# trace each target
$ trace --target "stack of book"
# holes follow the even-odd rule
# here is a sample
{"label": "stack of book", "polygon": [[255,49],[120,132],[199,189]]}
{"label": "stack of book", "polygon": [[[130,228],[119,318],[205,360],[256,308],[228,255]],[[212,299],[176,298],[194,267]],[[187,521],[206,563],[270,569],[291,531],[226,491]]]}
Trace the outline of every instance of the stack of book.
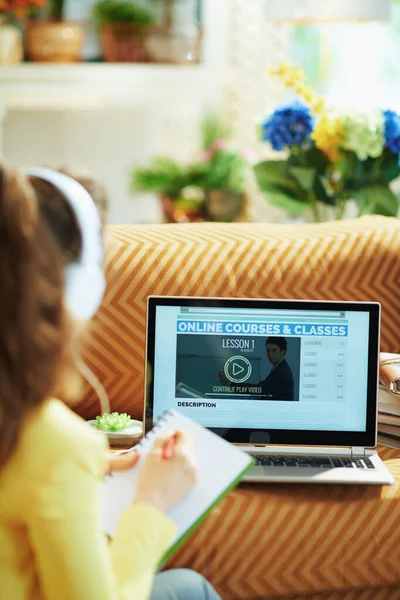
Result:
{"label": "stack of book", "polygon": [[378,442],[381,444],[400,448],[400,395],[396,395],[388,391],[384,388],[380,388],[378,396]]}
{"label": "stack of book", "polygon": [[379,375],[380,385],[378,396],[378,442],[383,445],[400,448],[400,354],[381,354]]}

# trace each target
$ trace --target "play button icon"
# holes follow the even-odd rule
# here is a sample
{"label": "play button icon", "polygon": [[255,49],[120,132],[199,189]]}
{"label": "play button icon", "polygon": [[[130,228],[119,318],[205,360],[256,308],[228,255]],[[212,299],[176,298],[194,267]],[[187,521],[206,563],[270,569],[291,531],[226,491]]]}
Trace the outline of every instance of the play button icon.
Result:
{"label": "play button icon", "polygon": [[252,372],[252,367],[250,361],[246,358],[242,356],[233,356],[228,359],[225,364],[224,368],[224,372],[226,376],[231,382],[236,383],[241,383],[247,380],[250,376]]}
{"label": "play button icon", "polygon": [[245,370],[244,367],[240,366],[237,362],[234,362],[232,366],[232,371],[234,376],[235,376],[241,373]]}

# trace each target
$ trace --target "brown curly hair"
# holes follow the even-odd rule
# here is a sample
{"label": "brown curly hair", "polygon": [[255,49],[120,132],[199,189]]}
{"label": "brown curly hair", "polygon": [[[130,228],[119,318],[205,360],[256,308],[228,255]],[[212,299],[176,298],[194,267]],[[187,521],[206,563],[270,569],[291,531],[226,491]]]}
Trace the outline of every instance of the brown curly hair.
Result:
{"label": "brown curly hair", "polygon": [[[56,391],[60,381],[60,374],[68,360],[73,332],[67,312],[63,310],[64,266],[79,257],[82,240],[73,212],[63,197],[51,184],[33,177],[26,177],[19,168],[2,164],[0,168],[0,280],[1,284],[0,307],[0,468],[9,459],[17,444],[23,421],[28,413]],[[87,178],[86,182],[76,176],[100,206],[100,213],[104,220],[107,204],[104,187],[96,198],[94,179]],[[58,169],[68,175],[73,176],[71,169]]]}

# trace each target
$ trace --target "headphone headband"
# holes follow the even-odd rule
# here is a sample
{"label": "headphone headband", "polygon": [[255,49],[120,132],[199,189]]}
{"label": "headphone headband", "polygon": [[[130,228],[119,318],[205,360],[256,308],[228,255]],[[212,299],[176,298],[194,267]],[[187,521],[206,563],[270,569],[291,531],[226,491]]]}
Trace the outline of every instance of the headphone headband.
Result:
{"label": "headphone headband", "polygon": [[81,234],[82,244],[81,257],[74,263],[67,265],[65,273],[65,298],[70,311],[78,320],[87,320],[93,316],[101,303],[104,294],[105,284],[104,275],[102,271],[103,249],[101,235],[101,222],[99,214],[92,198],[85,188],[74,179],[62,173],[41,167],[30,167],[25,170],[26,175],[38,178],[51,184],[61,193],[71,209],[75,217]]}
{"label": "headphone headband", "polygon": [[94,262],[101,264],[103,257],[103,252],[101,242],[101,220],[97,209],[92,198],[85,188],[78,182],[72,178],[62,173],[47,168],[39,167],[30,167],[24,172],[29,176],[37,177],[53,185],[64,197],[73,212],[78,224],[82,239],[81,263]]}

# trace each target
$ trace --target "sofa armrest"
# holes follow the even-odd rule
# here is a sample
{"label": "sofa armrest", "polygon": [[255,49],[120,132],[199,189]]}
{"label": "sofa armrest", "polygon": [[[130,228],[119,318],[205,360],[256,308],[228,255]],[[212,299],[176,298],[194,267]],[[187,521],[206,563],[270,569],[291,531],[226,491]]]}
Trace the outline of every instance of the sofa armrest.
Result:
{"label": "sofa armrest", "polygon": [[[335,300],[379,301],[382,305],[381,351],[400,352],[400,299],[398,291],[400,276],[400,223],[397,219],[377,216],[368,216],[357,219],[315,224],[280,225],[265,223],[218,224],[214,223],[120,226],[108,227],[107,267],[107,291],[103,305],[94,319],[85,353],[86,362],[102,382],[108,392],[113,410],[130,413],[132,417],[142,419],[143,410],[146,312],[147,297],[152,294],[198,296]],[[86,418],[91,418],[100,412],[98,401],[93,390],[88,389],[77,411]]]}

